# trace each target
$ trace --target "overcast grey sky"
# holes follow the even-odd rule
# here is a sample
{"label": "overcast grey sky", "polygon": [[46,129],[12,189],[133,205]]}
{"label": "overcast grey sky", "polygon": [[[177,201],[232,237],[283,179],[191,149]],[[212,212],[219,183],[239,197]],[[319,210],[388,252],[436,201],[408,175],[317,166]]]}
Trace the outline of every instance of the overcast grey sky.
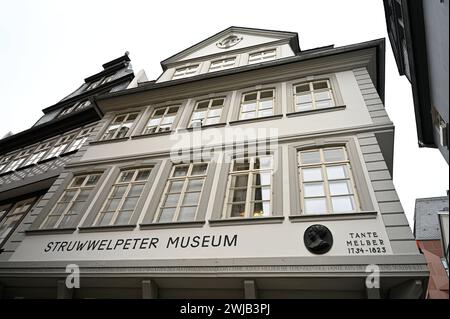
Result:
{"label": "overcast grey sky", "polygon": [[[46,1],[0,0],[0,60],[2,64],[2,75],[0,79],[0,138],[10,131],[15,133],[28,128],[35,123],[42,114],[41,110],[55,103],[77,88],[84,78],[101,70],[102,64],[129,51],[134,71],[145,69],[148,79],[156,79],[161,72],[160,61],[232,25],[297,32],[302,50],[332,44],[340,46],[387,37],[382,0],[342,0],[244,1],[240,0],[214,1],[126,1],[106,0]],[[386,64],[386,110],[396,126],[395,137],[394,182],[411,226],[412,225],[415,197],[443,196],[448,188],[448,165],[436,149],[418,149],[410,83],[398,74],[390,45],[387,39]]]}

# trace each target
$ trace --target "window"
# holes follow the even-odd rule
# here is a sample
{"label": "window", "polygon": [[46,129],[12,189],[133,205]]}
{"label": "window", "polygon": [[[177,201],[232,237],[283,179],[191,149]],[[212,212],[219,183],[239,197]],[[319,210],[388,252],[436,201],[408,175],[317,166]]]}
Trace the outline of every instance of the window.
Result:
{"label": "window", "polygon": [[24,166],[34,164],[40,161],[51,146],[53,142],[44,142],[46,143],[41,143],[35,150],[33,154],[25,161]]}
{"label": "window", "polygon": [[248,119],[269,116],[274,114],[274,107],[275,101],[274,92],[273,88],[268,90],[255,91],[243,94],[242,97],[239,119]]}
{"label": "window", "polygon": [[100,140],[110,140],[115,139],[122,138],[126,136],[130,130],[134,122],[138,115],[138,113],[127,113],[129,114],[117,115],[114,119],[105,132]]}
{"label": "window", "polygon": [[164,192],[157,216],[157,222],[195,221],[200,198],[202,192],[208,166],[208,163],[191,163],[189,164],[184,164],[174,165],[172,172],[166,184]]}
{"label": "window", "polygon": [[67,152],[69,152],[77,150],[85,143],[88,138],[90,133],[92,132],[94,128],[88,128],[80,131],[73,142],[68,149]]}
{"label": "window", "polygon": [[331,107],[335,106],[333,95],[329,80],[322,80],[316,81],[303,83],[294,85],[294,101],[295,111],[298,112]]}
{"label": "window", "polygon": [[77,111],[85,108],[89,106],[90,104],[91,106],[91,102],[89,100],[85,100],[80,102],[76,105],[76,109]]}
{"label": "window", "polygon": [[359,211],[359,205],[351,170],[350,164],[345,147],[332,147],[327,148],[303,151],[298,152],[298,157],[300,180],[300,188],[302,205],[304,214],[341,213]]}
{"label": "window", "polygon": [[11,156],[5,156],[0,158],[0,172],[4,171],[3,170],[8,164],[11,159]]}
{"label": "window", "polygon": [[224,211],[226,218],[244,217],[249,218],[264,216],[270,216],[272,213],[272,197],[273,159],[271,155],[264,155],[235,159],[234,158],[228,178],[228,183]]}
{"label": "window", "polygon": [[219,123],[223,108],[224,104],[225,98],[213,98],[215,99],[210,99],[197,102],[192,115],[189,127],[196,127],[204,125],[208,125],[215,124]]}
{"label": "window", "polygon": [[33,149],[32,148],[21,151],[17,154],[14,159],[6,169],[5,171],[11,171],[15,170],[20,167],[28,156],[32,153]]}
{"label": "window", "polygon": [[199,66],[198,64],[194,65],[193,65],[176,69],[172,78],[173,80],[187,77],[195,75]]}
{"label": "window", "polygon": [[60,138],[48,153],[45,158],[45,159],[49,159],[55,157],[56,157],[63,153],[67,147],[71,142],[73,139],[75,135],[73,134],[69,134],[71,135],[67,135]]}
{"label": "window", "polygon": [[88,86],[86,90],[90,90],[95,88],[100,85],[100,81],[101,83],[100,79],[99,81],[93,82]]}
{"label": "window", "polygon": [[176,116],[180,106],[167,106],[165,107],[156,108],[153,112],[144,130],[143,134],[149,134],[161,132],[170,131],[174,122]]}
{"label": "window", "polygon": [[249,64],[253,64],[271,60],[274,60],[276,57],[276,49],[272,49],[268,50],[252,53],[249,56]]}
{"label": "window", "polygon": [[57,116],[60,117],[61,117],[71,113],[75,110],[76,106],[76,104],[75,104],[71,106],[63,109],[62,112]]}
{"label": "window", "polygon": [[69,185],[61,196],[40,227],[41,229],[62,228],[72,225],[74,220],[82,211],[90,194],[96,185],[101,175],[102,174],[90,174],[88,175],[83,175],[74,177]]}
{"label": "window", "polygon": [[102,85],[106,83],[111,82],[114,76],[115,75],[111,75],[111,76],[106,77],[101,81],[100,85]]}
{"label": "window", "polygon": [[99,213],[94,221],[94,226],[123,225],[127,225],[131,218],[151,172],[151,168],[143,168],[139,169],[124,170],[120,173],[108,196],[108,197]]}
{"label": "window", "polygon": [[229,58],[222,59],[220,60],[212,61],[209,67],[209,72],[212,72],[227,69],[234,67],[236,59],[236,57],[231,57]]}
{"label": "window", "polygon": [[13,230],[16,228],[23,217],[31,208],[36,198],[32,198],[16,203],[6,214],[4,218],[0,220],[0,247],[4,243],[7,238],[11,235]]}

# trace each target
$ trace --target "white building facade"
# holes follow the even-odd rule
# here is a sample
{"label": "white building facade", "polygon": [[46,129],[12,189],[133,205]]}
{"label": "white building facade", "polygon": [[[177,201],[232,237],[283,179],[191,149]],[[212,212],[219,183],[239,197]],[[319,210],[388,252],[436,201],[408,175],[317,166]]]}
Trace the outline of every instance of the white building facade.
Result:
{"label": "white building facade", "polygon": [[[428,273],[425,260],[418,250],[392,181],[393,165],[394,126],[384,109],[384,39],[337,48],[331,46],[301,51],[296,33],[231,27],[161,62],[164,72],[156,81],[144,82],[133,88],[96,97],[95,102],[104,115],[90,134],[89,139],[44,196],[24,219],[20,240],[12,235],[8,254],[0,254],[0,280],[4,297],[119,298],[422,298],[425,291]],[[81,270],[80,288],[68,289],[65,284],[67,265],[76,265]]]}

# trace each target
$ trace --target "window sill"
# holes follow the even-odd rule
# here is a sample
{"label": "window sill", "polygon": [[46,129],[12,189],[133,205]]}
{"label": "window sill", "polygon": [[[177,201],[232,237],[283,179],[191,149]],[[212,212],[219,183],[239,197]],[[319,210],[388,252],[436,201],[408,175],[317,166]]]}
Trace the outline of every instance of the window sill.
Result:
{"label": "window sill", "polygon": [[52,157],[41,160],[36,163],[36,164],[40,165],[38,164],[42,164],[53,160],[57,158],[56,156],[52,156]]}
{"label": "window sill", "polygon": [[186,132],[199,131],[204,129],[222,127],[226,126],[226,125],[225,121],[220,123],[212,124],[208,125],[204,125],[197,127],[189,127],[177,130],[179,131],[177,132]]}
{"label": "window sill", "polygon": [[287,117],[305,116],[308,115],[313,114],[324,113],[329,112],[342,110],[346,109],[346,105],[342,105],[340,106],[336,106],[319,109],[309,110],[303,111],[299,111],[287,113]]}
{"label": "window sill", "polygon": [[103,144],[114,143],[128,140],[130,138],[128,137],[125,137],[121,138],[106,140],[99,140],[90,142],[89,145],[98,145]]}
{"label": "window sill", "polygon": [[133,230],[137,226],[134,224],[132,225],[121,225],[101,226],[94,226],[78,227],[79,233],[97,232],[121,231],[129,231]]}
{"label": "window sill", "polygon": [[306,215],[290,215],[288,219],[292,222],[304,222],[313,221],[346,220],[372,219],[376,218],[379,212],[373,211],[362,211],[364,212],[346,213],[328,214]]}
{"label": "window sill", "polygon": [[63,157],[68,156],[74,154],[79,150],[77,149],[70,151],[60,154],[59,157]]}
{"label": "window sill", "polygon": [[148,138],[148,137],[159,136],[169,135],[174,131],[162,131],[164,132],[150,133],[138,135],[135,135],[131,137],[131,139]]}
{"label": "window sill", "polygon": [[230,125],[236,125],[250,123],[262,121],[266,121],[271,120],[281,119],[283,116],[283,114],[278,114],[274,115],[262,117],[248,119],[238,120],[234,120],[229,122]]}
{"label": "window sill", "polygon": [[29,164],[25,166],[22,166],[16,169],[15,171],[19,171],[24,170],[33,166],[37,164],[32,163],[34,164]]}
{"label": "window sill", "polygon": [[205,223],[205,221],[184,221],[180,222],[175,222],[155,223],[144,223],[139,225],[141,230],[142,229],[160,229],[181,228],[198,228],[202,227]]}
{"label": "window sill", "polygon": [[286,217],[282,216],[269,216],[267,217],[242,218],[215,219],[211,220],[209,220],[209,223],[211,227],[218,226],[231,226],[238,225],[261,224],[267,224],[282,223]]}
{"label": "window sill", "polygon": [[46,229],[34,229],[26,230],[25,233],[27,235],[37,235],[56,234],[68,234],[72,233],[77,229],[74,227],[70,227],[72,228],[66,228]]}

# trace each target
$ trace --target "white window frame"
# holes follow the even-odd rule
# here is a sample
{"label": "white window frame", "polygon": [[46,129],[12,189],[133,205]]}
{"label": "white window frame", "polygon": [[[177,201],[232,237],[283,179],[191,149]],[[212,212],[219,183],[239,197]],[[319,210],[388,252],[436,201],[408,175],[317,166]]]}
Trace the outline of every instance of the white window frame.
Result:
{"label": "white window frame", "polygon": [[[230,166],[230,170],[227,177],[227,184],[224,205],[222,213],[222,219],[245,218],[253,218],[273,216],[274,188],[273,190],[274,178],[274,161],[275,159],[273,154],[262,154],[258,155],[234,158]],[[254,215],[254,205],[257,203],[263,203],[269,201],[269,211],[267,215],[262,214]],[[255,200],[255,188],[269,188],[270,198],[267,200],[263,199],[259,200]],[[271,164],[270,168],[263,168],[255,169],[256,158],[269,157],[271,158]],[[232,187],[233,177],[240,176],[242,175],[247,175],[248,177],[246,186],[236,187]],[[254,185],[255,178],[259,174],[270,174],[270,180],[269,184],[259,185]],[[232,197],[234,193],[233,190],[243,190],[246,189],[246,197],[245,201],[238,201],[234,202]],[[231,216],[233,205],[241,205],[245,204],[244,215],[242,216]],[[248,160],[249,164],[249,170],[235,170],[235,165],[245,160]]]}
{"label": "white window frame", "polygon": [[195,64],[186,66],[176,68],[173,74],[172,79],[173,80],[189,77],[193,76],[197,74],[200,67],[200,64]]}
{"label": "white window frame", "polygon": [[[334,107],[336,106],[336,102],[330,79],[317,79],[317,80],[301,82],[293,85],[293,91],[294,97],[293,101],[294,105],[294,111],[297,112],[317,110]],[[309,96],[312,101],[305,103],[301,104],[311,104],[311,108],[303,110],[299,110],[297,107],[297,96]],[[319,100],[316,98],[316,94],[324,93],[322,92],[328,92],[330,97],[329,99],[325,99]],[[314,90],[314,84],[318,83],[323,82],[327,83],[327,88],[318,89]],[[331,105],[324,107],[319,107],[316,105],[322,101],[327,101],[331,99]],[[310,90],[297,93],[297,88],[302,86],[306,86],[307,84]]]}
{"label": "white window frame", "polygon": [[6,168],[9,166],[9,162],[11,161],[11,157],[13,156],[9,155],[6,155],[8,156],[4,156],[0,158],[0,173]]}
{"label": "white window frame", "polygon": [[[174,124],[177,116],[180,111],[181,105],[168,105],[170,106],[165,106],[155,107],[152,112],[152,114],[148,120],[145,126],[142,135],[148,134],[155,134],[161,132],[167,132],[172,131],[173,127]],[[173,117],[172,123],[171,121],[170,126],[167,126],[167,122],[163,124],[164,119],[170,117],[168,116]],[[157,119],[157,118],[161,119],[157,125],[153,125],[151,126],[149,125],[151,120]],[[168,113],[171,108],[177,108],[177,109],[176,113]],[[159,111],[163,109],[165,109],[164,113],[160,115],[154,115]],[[155,128],[155,131],[151,132],[148,131],[152,128]]]}
{"label": "white window frame", "polygon": [[[189,122],[189,127],[196,127],[200,126],[211,125],[220,123],[220,120],[224,111],[225,101],[226,103],[226,99],[225,95],[220,97],[216,97],[207,99],[203,99],[196,102],[196,103]],[[199,109],[197,108],[203,103],[205,103],[208,102],[208,106],[205,108],[203,112],[205,112],[204,117],[194,119],[194,116]],[[218,109],[222,110],[220,111],[220,116],[215,116],[209,117],[211,110],[216,110]],[[212,118],[216,118],[218,119],[216,123],[206,124],[203,123]],[[211,105],[217,100],[221,100],[224,102],[219,106],[215,106]],[[200,123],[200,125],[194,124],[195,123]]]}
{"label": "white window frame", "polygon": [[[55,229],[59,228],[63,220],[68,216],[77,216],[83,212],[79,212],[75,214],[69,214],[69,213],[76,202],[81,202],[77,200],[79,196],[82,191],[93,191],[100,179],[102,174],[100,173],[92,173],[90,174],[86,174],[75,176],[72,179],[69,184],[61,195],[58,200],[54,205],[52,209],[42,222],[39,228],[42,229]],[[59,204],[64,203],[63,200],[66,194],[66,193],[75,191],[75,194],[71,197],[66,206],[64,210],[58,215],[52,215],[55,211]],[[59,217],[55,223],[50,227],[46,225],[48,220],[53,217]],[[93,177],[97,175],[97,179],[94,184],[86,185],[89,181],[90,177]],[[73,185],[78,178],[83,178],[83,182],[78,186]],[[86,197],[86,201],[80,201],[86,203],[87,198]]]}
{"label": "white window frame", "polygon": [[[240,106],[239,111],[238,120],[254,119],[264,117],[275,115],[276,101],[276,88],[265,88],[267,89],[253,90],[242,94]],[[251,101],[255,101],[256,106],[254,110],[244,111],[244,105],[250,101],[245,101],[245,96],[257,93],[256,99]],[[272,101],[272,108],[267,108],[261,109],[261,103],[270,100]],[[271,91],[272,91],[272,98],[261,98],[261,93]],[[270,109],[273,111],[270,115],[259,116],[259,113],[265,111]],[[245,118],[242,116],[254,112],[256,117]]]}
{"label": "white window frame", "polygon": [[52,147],[53,141],[48,141],[50,142],[45,142],[38,145],[31,156],[25,161],[23,166],[27,166],[33,164],[35,164],[44,158],[44,156],[49,150]]}
{"label": "white window frame", "polygon": [[[306,215],[325,214],[354,213],[361,211],[361,207],[349,158],[346,147],[342,146],[337,146],[335,147],[331,146],[329,147],[325,147],[301,150],[297,151],[297,170],[299,175],[301,204],[302,210],[302,214]],[[349,197],[349,195],[353,197],[354,210],[350,211],[334,212],[332,207],[332,198],[341,197]],[[305,198],[318,198],[325,199],[326,211],[322,212],[316,212],[306,213]],[[305,189],[304,184],[306,183],[314,184],[315,183],[323,183],[323,188],[324,194],[320,196],[305,196]],[[327,174],[327,167],[332,167],[334,166],[342,166],[346,167],[347,176],[345,178],[341,178],[330,180]],[[330,191],[330,182],[336,182],[339,181],[346,181],[349,188],[349,193],[344,194],[332,195]],[[310,169],[313,168],[320,168],[322,180],[309,180],[305,182],[303,180],[303,169]],[[335,150],[339,149],[343,150],[344,158],[343,160],[328,162],[325,160],[324,153],[325,150]],[[320,157],[320,162],[308,164],[301,163],[300,157],[302,153],[316,152],[319,151]]]}
{"label": "white window frame", "polygon": [[75,137],[75,134],[68,134],[58,139],[58,140],[47,153],[44,159],[48,159],[53,158],[59,156],[64,153],[67,148]]}
{"label": "white window frame", "polygon": [[[214,72],[222,70],[229,69],[235,67],[237,59],[237,56],[231,56],[233,57],[229,57],[211,61],[209,67],[208,72]],[[232,63],[228,62],[231,61],[232,61]]]}
{"label": "white window frame", "polygon": [[[103,227],[117,225],[122,225],[124,224],[115,224],[119,217],[125,201],[130,197],[128,196],[132,187],[138,185],[142,185],[142,190],[137,198],[135,206],[130,216],[128,221],[125,225],[128,225],[133,216],[135,210],[141,197],[144,193],[145,186],[148,181],[154,167],[152,166],[142,167],[129,169],[125,169],[121,170],[110,190],[100,210],[96,215],[93,222],[92,226],[97,227]],[[106,225],[99,224],[103,217],[103,215],[107,213],[106,209],[110,199],[117,199],[119,198],[113,197],[116,187],[123,187],[127,187],[120,198],[116,208],[108,224]],[[148,177],[144,180],[136,180],[136,178],[141,171],[149,171]],[[120,180],[124,174],[130,172],[134,172],[130,181],[122,182]]]}
{"label": "white window frame", "polygon": [[[36,198],[35,197],[29,198],[16,203],[11,207],[0,221],[0,232],[5,225],[9,226],[3,230],[0,234],[3,238],[0,238],[0,249],[6,240],[17,227],[23,218],[30,210],[33,206],[35,202]],[[23,208],[27,205],[28,205],[24,211]],[[20,210],[16,212],[17,208]]]}
{"label": "white window frame", "polygon": [[[113,119],[109,124],[106,129],[102,135],[100,139],[102,141],[113,140],[119,138],[119,137],[117,137],[119,133],[123,127],[127,127],[128,128],[124,136],[120,137],[120,139],[129,135],[134,124],[138,118],[139,116],[139,112],[128,112],[130,113],[120,114],[116,115]],[[117,129],[113,133],[112,137],[108,138],[109,129],[115,125],[117,125]],[[123,116],[124,118],[121,122],[115,123],[116,119]],[[135,115],[135,118],[130,121],[129,118]]]}
{"label": "white window frame", "polygon": [[90,134],[94,129],[94,127],[92,127],[90,128],[82,129],[75,138],[67,149],[66,153],[67,152],[71,152],[77,150],[79,150],[87,140]]}
{"label": "white window frame", "polygon": [[21,151],[15,155],[13,160],[11,161],[9,165],[5,170],[6,171],[12,171],[16,170],[21,167],[27,158],[33,153],[34,147],[33,148],[29,148]]}
{"label": "white window frame", "polygon": [[[196,207],[196,210],[194,214],[193,219],[188,221],[196,221],[198,213],[200,204],[200,200],[202,196],[209,166],[211,164],[208,162],[196,162],[192,163],[185,163],[181,164],[173,165],[171,172],[166,182],[162,196],[156,213],[153,222],[158,223],[161,217],[163,209],[175,209],[171,222],[175,222],[179,221],[180,213],[181,209],[185,207]],[[183,205],[184,197],[190,193],[199,193],[197,205]],[[187,188],[190,181],[195,180],[199,180],[202,179],[202,186],[200,191],[188,191]],[[172,194],[179,194],[178,202],[177,202],[176,206],[165,206],[165,201],[168,195]],[[182,180],[183,184],[179,193],[169,193],[170,187],[173,182],[181,182]],[[192,175],[193,168],[200,165],[206,165],[205,173],[198,175]],[[176,169],[181,167],[188,167],[186,175],[182,176],[174,176]]]}
{"label": "white window frame", "polygon": [[263,62],[268,61],[275,60],[277,57],[277,50],[276,48],[272,48],[270,49],[262,50],[257,52],[249,53],[248,62],[249,65]]}

